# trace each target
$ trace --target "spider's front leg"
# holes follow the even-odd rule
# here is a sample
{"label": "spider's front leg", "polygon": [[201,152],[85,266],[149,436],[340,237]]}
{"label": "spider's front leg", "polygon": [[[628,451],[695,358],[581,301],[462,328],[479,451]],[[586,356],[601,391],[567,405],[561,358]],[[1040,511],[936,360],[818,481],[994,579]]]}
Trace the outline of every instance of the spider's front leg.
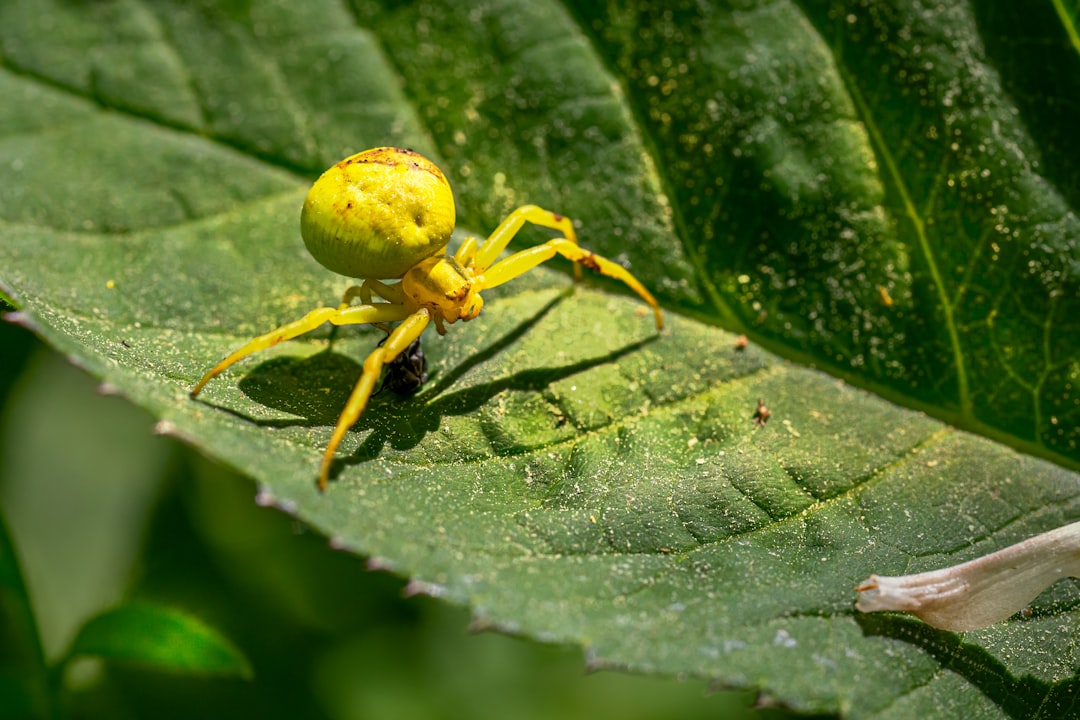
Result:
{"label": "spider's front leg", "polygon": [[373,305],[363,305],[341,309],[328,307],[318,308],[310,312],[300,319],[286,324],[255,338],[228,355],[202,377],[190,392],[190,397],[195,398],[209,381],[240,360],[250,355],[311,331],[329,321],[335,325],[358,324],[374,324],[392,322],[399,320],[406,316],[407,312],[403,305],[380,303]]}
{"label": "spider's front leg", "polygon": [[355,386],[338,420],[337,424],[329,441],[321,464],[318,483],[320,491],[325,491],[328,485],[331,466],[337,449],[347,432],[357,421],[365,408],[384,365],[390,362],[409,347],[426,329],[431,319],[430,312],[426,308],[422,308],[407,317],[391,333],[365,360],[362,374]]}
{"label": "spider's front leg", "polygon": [[[521,275],[558,254],[574,261],[575,279],[581,279],[580,266],[582,265],[623,282],[633,290],[653,309],[658,330],[664,327],[658,303],[649,291],[626,269],[610,260],[580,247],[571,219],[534,205],[527,205],[514,210],[496,229],[479,248],[473,239],[467,239],[454,258],[470,269],[475,276],[482,277],[482,289],[494,287]],[[496,259],[526,222],[554,229],[563,233],[564,237],[552,239],[546,243],[514,254],[496,263]]]}
{"label": "spider's front leg", "polygon": [[541,245],[518,252],[500,261],[488,269],[482,276],[482,289],[495,287],[521,275],[558,254],[575,262],[575,268],[582,265],[609,277],[620,280],[637,293],[653,310],[658,331],[664,327],[659,305],[653,296],[634,275],[617,263],[585,249],[565,238],[555,238]]}
{"label": "spider's front leg", "polygon": [[[562,232],[565,239],[574,245],[578,243],[572,221],[566,217],[534,205],[527,205],[518,208],[509,214],[481,246],[475,248],[475,240],[467,239],[454,258],[471,268],[475,274],[481,274],[494,264],[499,255],[527,222],[531,224],[550,228]],[[580,267],[574,265],[575,279],[580,280]],[[467,254],[472,255],[471,261],[460,256]]]}

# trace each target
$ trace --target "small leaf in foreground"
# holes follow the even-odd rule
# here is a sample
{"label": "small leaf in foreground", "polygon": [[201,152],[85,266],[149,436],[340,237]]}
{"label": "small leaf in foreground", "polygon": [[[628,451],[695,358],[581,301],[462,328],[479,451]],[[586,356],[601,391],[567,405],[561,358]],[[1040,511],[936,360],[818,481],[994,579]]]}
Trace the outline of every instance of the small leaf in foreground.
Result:
{"label": "small leaf in foreground", "polygon": [[107,611],[90,620],[80,631],[70,651],[70,657],[93,655],[108,660],[139,664],[172,671],[196,674],[236,675],[249,679],[252,673],[250,665],[245,656],[217,631],[192,616],[174,609],[146,603],[135,603]]}

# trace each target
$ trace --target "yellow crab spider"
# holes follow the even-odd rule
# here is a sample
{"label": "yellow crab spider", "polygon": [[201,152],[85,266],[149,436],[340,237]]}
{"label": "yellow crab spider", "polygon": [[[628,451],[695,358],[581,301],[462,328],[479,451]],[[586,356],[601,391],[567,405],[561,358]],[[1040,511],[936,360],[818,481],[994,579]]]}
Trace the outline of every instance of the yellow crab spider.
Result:
{"label": "yellow crab spider", "polygon": [[[340,416],[326,448],[318,476],[318,488],[325,492],[334,455],[342,439],[364,410],[383,368],[416,341],[432,321],[441,335],[447,323],[474,319],[484,305],[480,292],[512,280],[558,254],[626,284],[651,306],[658,330],[663,326],[659,306],[652,294],[625,268],[578,246],[571,220],[531,204],[512,211],[482,244],[469,236],[452,256],[444,252],[455,226],[455,206],[449,183],[435,164],[411,150],[378,147],[346,158],[327,170],[310,189],[301,212],[301,233],[307,249],[319,263],[340,274],[364,280],[346,290],[338,307],[320,307],[241,346],[208,371],[189,392],[193,399],[210,380],[241,359],[330,322],[334,325],[374,324],[390,332],[385,341],[367,356],[360,376]],[[495,261],[526,222],[560,231],[563,236]],[[388,323],[400,323],[391,330]]]}

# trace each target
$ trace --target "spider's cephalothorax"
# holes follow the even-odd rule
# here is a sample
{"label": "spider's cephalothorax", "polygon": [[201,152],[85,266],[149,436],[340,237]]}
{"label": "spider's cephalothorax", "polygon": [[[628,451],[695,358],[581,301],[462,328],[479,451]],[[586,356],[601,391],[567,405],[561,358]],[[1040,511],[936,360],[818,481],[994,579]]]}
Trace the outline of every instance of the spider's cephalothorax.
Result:
{"label": "spider's cephalothorax", "polygon": [[[301,214],[301,233],[308,250],[323,266],[345,275],[363,279],[363,283],[347,288],[338,307],[319,307],[301,318],[257,337],[230,354],[202,377],[190,393],[194,398],[212,378],[248,355],[310,331],[323,324],[375,324],[389,330],[390,334],[365,360],[362,373],[327,444],[318,476],[319,489],[325,490],[336,448],[365,408],[383,368],[411,346],[433,320],[440,335],[446,332],[445,324],[475,319],[483,307],[481,292],[515,278],[558,254],[626,284],[653,308],[657,329],[663,328],[659,306],[649,291],[625,268],[579,247],[571,220],[533,205],[516,208],[482,244],[469,236],[452,256],[444,253],[455,224],[455,208],[449,184],[437,166],[413,151],[394,148],[375,148],[344,159],[325,172],[310,189]],[[560,231],[563,236],[496,260],[525,222]],[[400,323],[390,331],[387,323]]]}
{"label": "spider's cephalothorax", "polygon": [[471,320],[479,314],[484,302],[478,291],[480,284],[469,268],[463,266],[453,257],[443,255],[426,258],[407,271],[402,278],[401,287],[407,303],[416,308],[425,308],[430,312],[440,334],[445,334],[444,321],[450,323]]}

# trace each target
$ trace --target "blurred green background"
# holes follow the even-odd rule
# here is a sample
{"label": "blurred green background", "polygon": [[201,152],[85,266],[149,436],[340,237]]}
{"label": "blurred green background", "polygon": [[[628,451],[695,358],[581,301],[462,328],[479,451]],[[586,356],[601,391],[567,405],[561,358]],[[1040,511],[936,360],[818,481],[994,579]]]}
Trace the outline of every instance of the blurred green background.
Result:
{"label": "blurred green background", "polygon": [[[752,709],[756,696],[750,692],[711,692],[704,680],[632,676],[614,672],[587,673],[580,648],[548,646],[492,633],[469,633],[469,611],[425,596],[407,597],[405,579],[365,569],[363,559],[331,549],[325,540],[277,509],[259,507],[253,482],[203,458],[175,440],[154,435],[151,417],[123,399],[101,394],[95,380],[69,364],[23,328],[0,322],[0,507],[30,592],[47,660],[62,656],[79,626],[96,613],[125,600],[146,599],[189,612],[227,635],[248,657],[254,668],[254,679],[193,677],[84,660],[69,667],[63,679],[67,715],[75,717],[444,718],[569,718],[601,715],[624,718],[772,718],[786,715],[778,709]],[[0,623],[10,633],[15,617]]]}

